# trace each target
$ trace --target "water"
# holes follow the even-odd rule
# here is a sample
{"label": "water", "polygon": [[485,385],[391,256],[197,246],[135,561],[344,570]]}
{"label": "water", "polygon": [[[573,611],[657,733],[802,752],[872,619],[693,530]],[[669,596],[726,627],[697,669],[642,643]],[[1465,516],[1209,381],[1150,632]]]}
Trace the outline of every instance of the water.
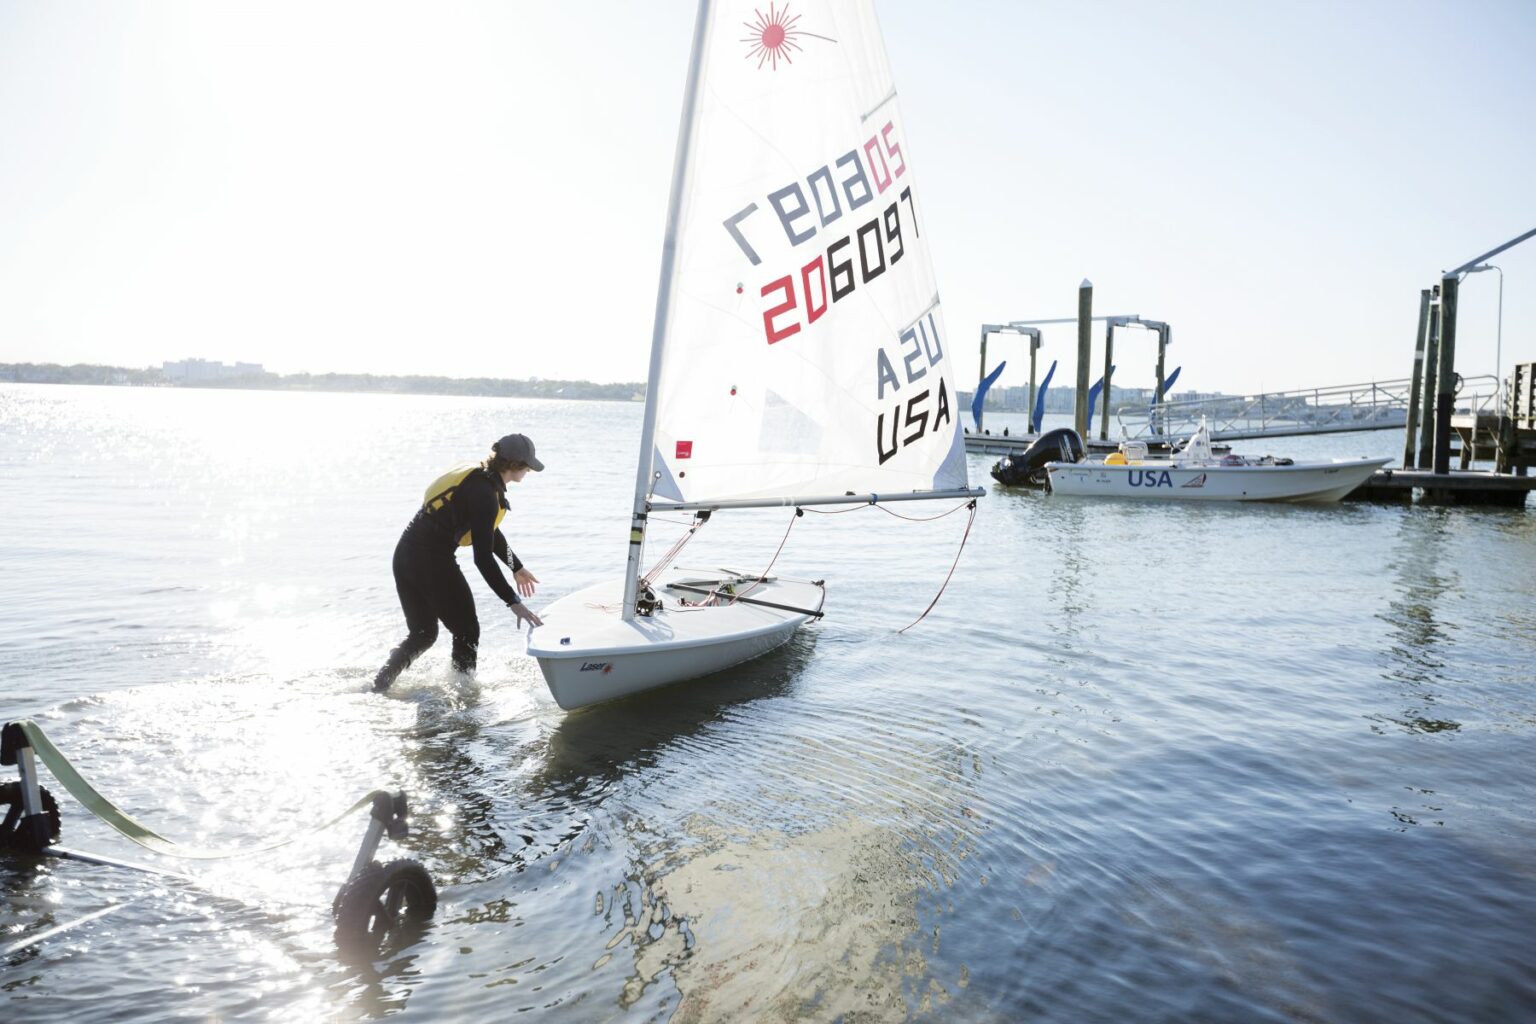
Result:
{"label": "water", "polygon": [[[514,487],[507,532],[549,600],[620,569],[640,407],[601,403],[0,385],[0,718],[33,716],[101,789],[161,832],[186,842],[234,847],[306,830],[379,785],[411,793],[415,830],[403,846],[438,879],[443,904],[419,940],[372,963],[346,962],[332,946],[329,902],[361,838],[361,817],[270,855],[190,867],[196,885],[69,862],[0,861],[0,947],[120,902],[118,911],[0,959],[0,1018],[44,1022],[190,1018],[540,1020],[1508,1021],[1536,1016],[1536,691],[1536,517],[1531,511],[1098,503],[992,490],[943,601],[910,633],[955,558],[966,515],[908,524],[875,509],[796,520],[778,569],[829,578],[828,616],[780,652],[718,679],[572,715],[555,708],[507,615],[472,574],[485,629],[478,677],[456,677],[442,641],[384,697],[364,690],[402,626],[388,567],[393,543],[428,480],[512,429],[532,435],[549,469]],[[718,515],[688,551],[695,564],[765,565],[789,526],[786,511]],[[1239,443],[1253,454],[1394,454],[1399,434]],[[64,797],[64,840],[76,847],[152,862]]]}

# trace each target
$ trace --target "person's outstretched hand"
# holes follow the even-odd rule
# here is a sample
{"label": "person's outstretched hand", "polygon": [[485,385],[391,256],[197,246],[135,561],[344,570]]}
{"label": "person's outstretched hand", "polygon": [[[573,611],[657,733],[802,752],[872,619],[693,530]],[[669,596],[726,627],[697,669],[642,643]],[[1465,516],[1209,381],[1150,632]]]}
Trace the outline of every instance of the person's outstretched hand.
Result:
{"label": "person's outstretched hand", "polygon": [[541,618],[524,604],[521,603],[510,606],[515,615],[521,622],[525,622],[531,626],[540,626],[543,624]]}
{"label": "person's outstretched hand", "polygon": [[520,595],[524,597],[532,597],[536,591],[536,584],[540,581],[525,567],[517,570],[513,574],[517,589]]}

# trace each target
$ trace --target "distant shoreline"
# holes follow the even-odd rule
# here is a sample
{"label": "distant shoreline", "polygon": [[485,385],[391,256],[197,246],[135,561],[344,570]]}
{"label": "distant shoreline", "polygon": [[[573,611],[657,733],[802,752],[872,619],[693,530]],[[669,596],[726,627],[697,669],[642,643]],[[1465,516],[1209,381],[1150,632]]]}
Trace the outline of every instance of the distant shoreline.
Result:
{"label": "distant shoreline", "polygon": [[0,363],[0,382],[241,390],[265,390],[488,397],[548,398],[574,400],[644,401],[644,383],[601,383],[579,380],[464,378],[418,375],[405,376],[337,373],[315,374],[278,374],[265,372],[190,382],[172,381],[158,368],[137,369],[90,364]]}
{"label": "distant shoreline", "polygon": [[[265,371],[192,380],[173,380],[160,368],[137,369],[94,364],[0,363],[0,383],[27,383],[230,390],[248,390],[518,398],[643,402],[647,386],[641,382],[599,383],[582,380],[466,378],[420,375],[386,375],[339,373],[311,374],[277,374]],[[984,407],[989,412],[1028,412],[1023,388],[1008,388],[989,393]],[[1061,386],[1051,389],[1044,403],[1044,412],[1070,412],[1074,409],[1075,389]],[[1127,401],[1148,402],[1147,389],[1116,389]],[[973,397],[972,389],[956,388],[956,404],[961,409],[970,409]]]}

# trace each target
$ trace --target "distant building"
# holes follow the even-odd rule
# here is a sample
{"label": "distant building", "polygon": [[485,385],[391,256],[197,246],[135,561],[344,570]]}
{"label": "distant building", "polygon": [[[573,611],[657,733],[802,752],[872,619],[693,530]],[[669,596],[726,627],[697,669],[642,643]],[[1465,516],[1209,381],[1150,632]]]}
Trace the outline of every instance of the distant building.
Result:
{"label": "distant building", "polygon": [[256,376],[260,376],[265,372],[262,364],[239,362],[231,364],[194,358],[175,361],[167,361],[162,363],[162,374],[168,381],[184,384],[192,384]]}
{"label": "distant building", "polygon": [[[987,392],[986,409],[996,411],[1029,411],[1029,390],[1026,384],[1018,386],[994,387]],[[1112,381],[1111,394],[1112,409],[1145,407],[1151,405],[1154,389],[1143,387],[1114,387]],[[1045,413],[1071,413],[1075,411],[1076,389],[1070,385],[1054,384],[1046,390]],[[1167,395],[1167,402],[1211,401],[1231,397],[1218,392],[1206,393],[1191,390]],[[969,409],[974,396],[974,390],[957,390],[957,401],[962,408]]]}

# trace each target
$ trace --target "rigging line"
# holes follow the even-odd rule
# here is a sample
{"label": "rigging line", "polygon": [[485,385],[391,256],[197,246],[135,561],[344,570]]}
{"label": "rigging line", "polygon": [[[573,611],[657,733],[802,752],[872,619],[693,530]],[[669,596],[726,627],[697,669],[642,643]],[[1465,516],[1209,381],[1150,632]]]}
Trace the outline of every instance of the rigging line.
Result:
{"label": "rigging line", "polygon": [[889,94],[882,99],[869,110],[860,116],[861,123],[867,120],[874,115],[877,111],[896,98],[897,92],[893,85]]}
{"label": "rigging line", "polygon": [[884,505],[877,505],[876,507],[890,515],[909,522],[932,522],[946,517],[961,509],[974,506],[974,501],[967,503],[961,503],[944,512],[932,516],[920,517],[906,515],[896,512]]}
{"label": "rigging line", "polygon": [[942,513],[927,517],[918,517],[905,515],[894,511],[884,504],[876,503],[865,503],[863,504],[851,505],[834,510],[829,510],[807,507],[803,511],[820,515],[836,515],[866,510],[872,506],[897,518],[913,522],[932,522],[952,514],[964,508],[970,507],[972,503],[962,503]]}
{"label": "rigging line", "polygon": [[939,295],[936,291],[928,305],[911,321],[902,328],[898,333],[902,333],[915,327],[937,308],[942,304]]}
{"label": "rigging line", "polygon": [[734,604],[740,598],[750,593],[765,580],[783,549],[790,533],[797,519],[803,515],[803,510],[797,507],[791,517],[787,528],[778,548],[767,566],[758,576],[755,582],[744,590],[733,595],[730,603]]}
{"label": "rigging line", "polygon": [[687,534],[681,539],[674,543],[672,547],[660,557],[651,570],[641,577],[641,582],[650,585],[680,552],[687,538]]}
{"label": "rigging line", "polygon": [[920,623],[938,602],[947,587],[963,551],[976,516],[976,503],[973,499],[969,504],[970,513],[967,524],[954,560],[944,582],[930,604],[919,617],[910,624],[897,632],[902,634]]}
{"label": "rigging line", "polygon": [[669,567],[689,541],[707,519],[695,516],[693,523],[682,537],[675,542],[650,571],[642,577],[642,581],[648,585],[652,584],[665,569]]}
{"label": "rigging line", "polygon": [[661,561],[666,562],[673,558],[689,540],[700,524],[697,519],[688,524],[687,530],[677,538],[662,557]]}

